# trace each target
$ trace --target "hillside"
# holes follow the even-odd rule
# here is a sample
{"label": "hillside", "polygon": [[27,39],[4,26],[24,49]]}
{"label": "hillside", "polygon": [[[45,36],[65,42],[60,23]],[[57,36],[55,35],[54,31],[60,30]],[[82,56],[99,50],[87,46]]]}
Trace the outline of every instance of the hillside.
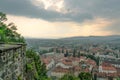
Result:
{"label": "hillside", "polygon": [[38,39],[30,38],[26,38],[26,41],[28,45],[28,47],[34,47],[35,49],[39,47],[48,47],[63,46],[69,46],[70,47],[79,45],[88,44],[100,44],[100,43],[104,44],[108,44],[119,45],[120,43],[120,37],[118,34],[117,36],[115,35],[111,36],[96,36],[82,37],[72,37],[68,38],[54,39]]}

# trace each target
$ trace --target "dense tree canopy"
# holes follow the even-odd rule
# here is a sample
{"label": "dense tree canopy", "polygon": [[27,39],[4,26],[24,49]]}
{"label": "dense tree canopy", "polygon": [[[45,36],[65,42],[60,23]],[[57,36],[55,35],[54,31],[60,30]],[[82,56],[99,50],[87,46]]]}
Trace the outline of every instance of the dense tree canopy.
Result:
{"label": "dense tree canopy", "polygon": [[58,79],[60,80],[81,80],[79,78],[74,76],[75,75],[69,74],[64,75],[62,78]]}
{"label": "dense tree canopy", "polygon": [[81,79],[79,80],[92,80],[92,74],[91,74],[87,72],[81,72],[78,77]]}
{"label": "dense tree canopy", "polygon": [[[26,74],[28,75],[27,78],[27,79],[38,80],[50,80],[47,76],[46,74],[47,72],[45,64],[41,63],[40,56],[36,54],[36,52],[32,49],[28,49],[26,52],[27,61],[26,68]],[[32,77],[29,77],[30,76]]]}
{"label": "dense tree canopy", "polygon": [[1,12],[0,13],[0,42],[9,43],[9,42],[13,42],[24,43],[25,42],[24,37],[22,37],[18,32],[17,34],[17,29],[14,23],[9,23],[8,25],[4,22],[8,20],[7,19],[6,14],[5,14]]}
{"label": "dense tree canopy", "polygon": [[81,72],[78,76],[77,78],[75,75],[71,74],[66,74],[61,78],[58,80],[92,80],[92,74],[87,72]]}

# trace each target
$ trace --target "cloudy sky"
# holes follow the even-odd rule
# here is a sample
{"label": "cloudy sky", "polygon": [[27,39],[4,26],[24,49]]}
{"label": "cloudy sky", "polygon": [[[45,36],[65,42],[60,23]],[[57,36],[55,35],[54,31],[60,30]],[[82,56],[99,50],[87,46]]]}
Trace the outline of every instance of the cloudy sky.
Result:
{"label": "cloudy sky", "polygon": [[76,36],[97,36],[116,35],[120,35],[120,0],[0,0],[0,11],[5,13],[7,14],[8,22],[14,22],[17,26],[19,34],[20,33],[25,37],[44,38],[58,38]]}

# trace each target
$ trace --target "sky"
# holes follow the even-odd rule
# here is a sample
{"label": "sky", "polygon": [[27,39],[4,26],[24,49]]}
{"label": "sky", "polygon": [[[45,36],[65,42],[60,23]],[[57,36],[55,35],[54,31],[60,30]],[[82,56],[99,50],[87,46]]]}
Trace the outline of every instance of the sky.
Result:
{"label": "sky", "polygon": [[120,35],[120,4],[120,0],[0,0],[0,12],[3,12],[7,14],[8,22],[14,22],[18,29],[18,32],[24,36],[24,37],[35,38],[61,38],[65,37],[82,36],[101,36],[116,35]]}

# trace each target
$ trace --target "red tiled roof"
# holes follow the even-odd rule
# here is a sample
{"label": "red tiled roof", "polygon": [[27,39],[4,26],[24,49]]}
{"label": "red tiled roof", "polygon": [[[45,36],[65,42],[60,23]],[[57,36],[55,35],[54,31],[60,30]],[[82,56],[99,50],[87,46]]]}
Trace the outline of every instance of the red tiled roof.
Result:
{"label": "red tiled roof", "polygon": [[96,76],[101,77],[109,77],[109,76],[113,77],[117,77],[119,75],[115,73],[103,73],[101,72],[96,74],[98,75]]}
{"label": "red tiled roof", "polygon": [[67,68],[63,68],[59,66],[57,67],[52,71],[54,72],[56,72],[67,73],[71,71]]}
{"label": "red tiled roof", "polygon": [[79,66],[74,66],[73,69],[74,67],[74,71],[80,71],[81,69],[81,67]]}
{"label": "red tiled roof", "polygon": [[105,70],[109,70],[107,71],[113,70],[111,71],[116,71],[116,69],[112,64],[103,62],[102,65],[102,69]]}
{"label": "red tiled roof", "polygon": [[102,69],[105,70],[112,71],[110,70],[115,71],[117,70],[113,67],[104,67],[103,65]]}
{"label": "red tiled roof", "polygon": [[49,57],[41,59],[41,61],[47,65],[50,63],[52,59]]}
{"label": "red tiled roof", "polygon": [[87,64],[94,65],[95,67],[96,63],[94,60],[88,59],[87,58],[87,62],[86,60]]}
{"label": "red tiled roof", "polygon": [[67,59],[66,59],[62,61],[63,64],[68,65],[72,65],[72,61]]}

